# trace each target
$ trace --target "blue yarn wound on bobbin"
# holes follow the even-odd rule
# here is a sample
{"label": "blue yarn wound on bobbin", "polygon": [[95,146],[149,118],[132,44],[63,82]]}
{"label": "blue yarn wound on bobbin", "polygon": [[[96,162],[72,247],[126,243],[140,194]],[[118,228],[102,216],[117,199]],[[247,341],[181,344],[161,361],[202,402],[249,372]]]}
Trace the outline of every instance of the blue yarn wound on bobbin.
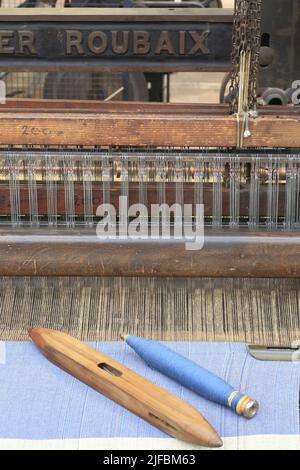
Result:
{"label": "blue yarn wound on bobbin", "polygon": [[[125,341],[150,367],[158,371],[208,400],[218,403],[228,407],[228,399],[235,389],[219,377],[194,362],[175,352],[160,343],[151,340],[133,336],[128,336]],[[238,402],[244,395],[238,392],[231,402],[231,408],[235,410]]]}

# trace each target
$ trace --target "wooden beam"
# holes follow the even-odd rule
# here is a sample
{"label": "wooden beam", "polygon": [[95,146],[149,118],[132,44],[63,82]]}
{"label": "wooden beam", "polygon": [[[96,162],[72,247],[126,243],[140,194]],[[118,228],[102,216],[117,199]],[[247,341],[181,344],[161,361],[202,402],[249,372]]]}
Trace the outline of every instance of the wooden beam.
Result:
{"label": "wooden beam", "polygon": [[[114,104],[114,112],[111,104],[102,103],[99,112],[84,110],[78,112],[70,109],[64,112],[37,112],[41,110],[23,112],[8,110],[0,114],[0,125],[1,129],[0,140],[0,145],[82,145],[117,146],[149,146],[236,147],[236,121],[235,117],[227,115],[222,107],[223,112],[217,113],[215,105],[210,110],[207,105],[204,113],[196,113],[190,110],[188,104],[175,107],[160,104],[156,107],[152,105],[151,110],[147,111],[142,104],[133,111],[130,107],[126,109],[126,104],[118,111],[118,104]],[[279,113],[260,114],[258,118],[250,120],[251,137],[244,140],[244,146],[251,148],[259,147],[272,148],[293,148],[300,147],[300,109],[293,113],[289,112],[284,116],[284,109]],[[183,112],[186,106],[188,111]]]}
{"label": "wooden beam", "polygon": [[[122,101],[111,101],[107,102],[94,100],[80,100],[25,98],[7,98],[5,104],[0,106],[0,114],[8,111],[21,113],[30,111],[35,112],[47,112],[71,110],[73,112],[86,112],[91,113],[95,112],[102,113],[119,113],[124,112],[165,114],[166,113],[200,115],[219,115],[228,116],[230,113],[229,104],[181,103],[136,102]],[[300,110],[298,106],[267,105],[258,107],[258,111],[260,115],[283,116],[294,116],[300,120]]]}
{"label": "wooden beam", "polygon": [[23,21],[38,22],[44,21],[51,22],[62,22],[66,21],[71,22],[112,22],[156,22],[180,22],[184,21],[191,22],[203,21],[214,22],[223,22],[232,23],[233,19],[233,9],[203,8],[106,8],[95,8],[91,9],[87,7],[85,8],[74,8],[70,9],[66,8],[59,9],[45,8],[41,9],[31,8],[21,9],[5,8],[1,8],[0,15],[0,21],[7,22]]}
{"label": "wooden beam", "polygon": [[203,250],[188,251],[183,241],[145,241],[117,240],[109,242],[99,240],[94,230],[48,229],[17,229],[11,230],[1,227],[0,232],[0,276],[144,276],[189,277],[300,277],[300,232],[263,231],[252,232],[245,228],[237,230],[224,229],[220,230],[206,229]]}

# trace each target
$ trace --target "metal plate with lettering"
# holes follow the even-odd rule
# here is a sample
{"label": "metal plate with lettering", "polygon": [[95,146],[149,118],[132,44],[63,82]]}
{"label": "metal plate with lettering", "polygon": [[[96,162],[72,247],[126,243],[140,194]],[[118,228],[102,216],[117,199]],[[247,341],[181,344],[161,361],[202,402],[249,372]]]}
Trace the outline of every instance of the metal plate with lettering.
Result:
{"label": "metal plate with lettering", "polygon": [[35,9],[25,11],[2,11],[0,15],[0,68],[7,70],[49,70],[59,68],[64,69],[109,70],[134,71],[219,70],[228,70],[230,66],[231,36],[232,30],[232,12],[218,9],[179,9],[175,11],[167,9],[93,9],[93,14],[85,9],[72,9],[71,13],[60,10],[54,13],[52,9],[43,9],[42,14]]}

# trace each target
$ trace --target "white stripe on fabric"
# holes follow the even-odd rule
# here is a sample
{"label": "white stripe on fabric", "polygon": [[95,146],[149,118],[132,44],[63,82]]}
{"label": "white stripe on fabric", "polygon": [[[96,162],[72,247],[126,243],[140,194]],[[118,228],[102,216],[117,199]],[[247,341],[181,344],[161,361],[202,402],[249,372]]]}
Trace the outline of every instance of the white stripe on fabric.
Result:
{"label": "white stripe on fabric", "polygon": [[[172,438],[100,438],[98,439],[91,438],[87,439],[67,439],[57,440],[53,439],[45,440],[0,439],[0,450],[28,450],[32,449],[37,450],[41,449],[44,450],[110,450],[205,450],[204,448],[186,443]],[[300,450],[300,435],[254,435],[252,436],[228,437],[223,439],[224,445],[220,450]]]}

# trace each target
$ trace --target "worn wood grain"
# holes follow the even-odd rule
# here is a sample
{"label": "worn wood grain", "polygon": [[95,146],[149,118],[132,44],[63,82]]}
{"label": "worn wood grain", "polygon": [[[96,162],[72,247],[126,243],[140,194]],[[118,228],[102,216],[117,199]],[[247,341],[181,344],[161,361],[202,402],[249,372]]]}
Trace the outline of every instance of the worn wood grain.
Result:
{"label": "worn wood grain", "polygon": [[[0,113],[0,145],[82,145],[117,146],[161,146],[224,147],[235,147],[237,142],[236,120],[233,116],[211,115],[212,114],[193,116],[181,113],[163,114],[130,112],[116,113],[74,113],[69,112],[61,113],[12,113]],[[300,121],[298,115],[261,115],[249,122],[251,137],[244,140],[244,146],[249,148],[260,147],[280,148],[285,147],[300,147]]]}
{"label": "worn wood grain", "polygon": [[46,229],[21,229],[9,230],[5,228],[0,228],[0,275],[5,276],[141,276],[186,277],[300,277],[300,232],[262,231],[253,232],[247,229],[231,230],[222,229],[218,230],[206,228],[203,249],[188,250],[183,240],[156,240],[113,239],[109,241],[98,238],[94,230]]}
{"label": "worn wood grain", "polygon": [[[199,103],[172,103],[144,102],[110,101],[107,102],[94,100],[79,100],[20,98],[16,99],[12,98],[7,98],[6,103],[0,106],[0,113],[11,112],[27,113],[28,111],[37,113],[46,112],[55,112],[68,110],[77,113],[84,112],[91,114],[96,112],[101,113],[127,113],[164,114],[175,113],[173,114],[209,115],[213,116],[217,115],[228,116],[230,113],[229,104]],[[300,110],[298,106],[291,106],[267,105],[258,107],[258,113],[264,116],[269,115],[279,117],[293,116],[300,119]]]}

